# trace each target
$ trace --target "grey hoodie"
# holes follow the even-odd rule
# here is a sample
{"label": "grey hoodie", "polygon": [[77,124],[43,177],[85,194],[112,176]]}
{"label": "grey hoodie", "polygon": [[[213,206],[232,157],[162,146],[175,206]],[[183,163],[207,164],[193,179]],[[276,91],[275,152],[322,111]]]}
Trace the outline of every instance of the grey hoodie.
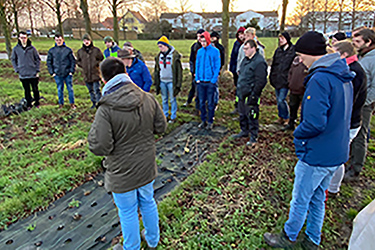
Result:
{"label": "grey hoodie", "polygon": [[18,44],[13,48],[13,49],[11,57],[11,61],[15,72],[19,74],[20,79],[23,79],[36,78],[37,73],[40,72],[40,58],[38,53],[36,49],[31,45],[31,41],[29,39],[25,48],[23,48],[19,40]]}
{"label": "grey hoodie", "polygon": [[373,49],[362,57],[359,58],[359,62],[364,70],[367,78],[367,96],[366,100],[365,105],[369,105],[375,102],[375,49]]}
{"label": "grey hoodie", "polygon": [[159,57],[160,71],[160,80],[163,82],[173,82],[173,74],[172,70],[173,56],[173,51],[175,50],[173,46],[170,46],[171,51],[170,49],[169,53],[166,56],[162,53],[161,52]]}

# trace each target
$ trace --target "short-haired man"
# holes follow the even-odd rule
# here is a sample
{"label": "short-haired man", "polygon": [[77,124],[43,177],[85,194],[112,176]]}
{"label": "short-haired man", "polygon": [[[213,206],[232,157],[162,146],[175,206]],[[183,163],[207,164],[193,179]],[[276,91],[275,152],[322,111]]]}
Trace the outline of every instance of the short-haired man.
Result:
{"label": "short-haired man", "polygon": [[55,34],[55,46],[51,48],[48,52],[47,59],[47,65],[49,73],[55,80],[57,86],[58,94],[58,98],[59,108],[62,108],[64,104],[64,81],[68,90],[69,100],[72,109],[77,109],[74,103],[73,80],[73,75],[75,71],[76,60],[71,49],[65,45],[63,36],[59,34]]}
{"label": "short-haired man", "polygon": [[102,53],[100,49],[94,46],[91,38],[89,34],[85,34],[82,39],[83,43],[82,47],[77,51],[77,65],[83,69],[84,80],[89,92],[92,104],[91,109],[95,108],[96,105],[99,101],[101,97],[100,86],[100,78],[99,65],[104,58]]}
{"label": "short-haired man", "polygon": [[12,64],[15,71],[19,76],[21,82],[24,89],[25,98],[27,102],[27,107],[30,108],[32,107],[32,98],[31,94],[30,85],[33,92],[34,98],[34,106],[37,107],[39,106],[39,101],[40,97],[38,87],[40,67],[40,59],[39,55],[37,51],[28,38],[26,32],[20,31],[18,38],[18,44],[13,48],[11,58]]}
{"label": "short-haired man", "polygon": [[370,29],[363,29],[358,31],[353,38],[352,42],[358,53],[359,62],[366,73],[367,83],[367,97],[362,112],[362,124],[357,136],[353,139],[352,146],[351,157],[348,172],[345,174],[344,181],[355,181],[359,179],[359,175],[366,161],[368,129],[369,130],[372,114],[375,108],[375,36],[375,32]]}
{"label": "short-haired man", "polygon": [[239,134],[231,136],[234,138],[248,137],[250,132],[250,139],[247,145],[250,146],[257,142],[259,126],[259,106],[261,93],[267,82],[267,64],[263,56],[260,55],[257,49],[257,43],[251,39],[244,43],[245,57],[241,64],[237,86],[238,108],[240,116],[240,123],[241,131]]}
{"label": "short-haired man", "polygon": [[207,130],[211,130],[213,128],[213,124],[216,104],[215,101],[215,94],[217,90],[218,84],[218,79],[220,71],[220,54],[219,50],[211,45],[210,33],[206,31],[201,36],[200,40],[202,48],[198,50],[196,62],[196,79],[200,104],[201,120],[202,122],[197,126],[200,128],[207,128]]}
{"label": "short-haired man", "polygon": [[[337,42],[333,45],[333,49],[341,55],[341,58],[345,58],[346,62],[349,66],[350,70],[356,74],[355,78],[352,81],[354,93],[353,94],[353,104],[351,120],[350,133],[350,142],[354,139],[358,133],[360,129],[362,120],[362,110],[366,100],[367,92],[367,88],[366,75],[362,67],[358,62],[358,58],[354,46],[348,41],[345,40]],[[333,194],[337,194],[340,190],[341,182],[344,176],[345,170],[344,163],[335,173],[331,181],[328,189],[329,193]]]}
{"label": "short-haired man", "polygon": [[119,49],[120,51],[120,47],[119,47],[111,36],[107,36],[104,38],[104,42],[106,46],[106,50],[105,48],[103,55],[104,53],[104,58],[112,57],[116,57],[118,56],[117,53]]}
{"label": "short-haired man", "polygon": [[157,101],[152,94],[143,91],[134,84],[125,72],[125,66],[119,58],[107,58],[100,66],[102,77],[105,84],[95,117],[88,136],[89,147],[90,151],[97,155],[106,157],[104,162],[105,172],[105,187],[107,191],[112,192],[115,203],[117,207],[124,239],[123,244],[125,249],[140,249],[140,244],[138,208],[140,209],[145,230],[141,232],[150,249],[156,249],[160,238],[158,220],[159,222],[157,207],[154,197],[153,184],[157,174],[157,169],[155,161],[155,141],[154,134],[159,134],[165,132],[167,125],[166,120]]}
{"label": "short-haired man", "polygon": [[353,96],[353,88],[351,82],[354,76],[345,62],[340,57],[338,53],[326,55],[326,41],[321,33],[311,31],[304,34],[296,43],[295,47],[303,62],[309,69],[309,75],[305,78],[306,88],[303,100],[302,107],[301,122],[294,132],[296,153],[299,160],[295,167],[295,177],[288,221],[284,225],[283,233],[277,234],[265,233],[264,238],[266,243],[272,247],[285,248],[293,247],[307,217],[306,229],[302,245],[302,249],[318,249],[321,239],[321,231],[324,219],[325,209],[325,194],[333,174],[341,164],[345,163],[349,157],[349,133]]}

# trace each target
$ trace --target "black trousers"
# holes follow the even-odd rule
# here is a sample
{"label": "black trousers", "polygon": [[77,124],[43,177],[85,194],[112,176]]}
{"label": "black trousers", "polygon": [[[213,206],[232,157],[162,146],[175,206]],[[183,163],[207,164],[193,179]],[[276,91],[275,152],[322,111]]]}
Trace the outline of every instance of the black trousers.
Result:
{"label": "black trousers", "polygon": [[197,92],[196,94],[197,90],[197,86],[196,81],[194,76],[192,74],[192,79],[191,88],[188,95],[187,103],[191,103],[195,95],[196,109],[199,109],[199,96]]}
{"label": "black trousers", "polygon": [[289,95],[289,100],[290,116],[289,125],[294,126],[298,115],[298,110],[301,103],[304,95],[292,94],[291,92]]}
{"label": "black trousers", "polygon": [[[25,98],[27,102],[27,106],[30,107],[32,107],[32,101],[31,90],[32,88],[35,103],[33,104],[38,107],[40,98],[38,87],[39,78],[28,78],[26,79],[20,79],[20,80],[22,83],[24,90],[25,94]],[[31,85],[31,89],[30,87]]]}
{"label": "black trousers", "polygon": [[238,102],[238,110],[240,117],[240,127],[242,131],[246,133],[250,133],[251,139],[256,141],[257,137],[258,137],[259,125],[259,106],[257,105],[250,106],[244,102],[246,101],[240,99]]}
{"label": "black trousers", "polygon": [[[233,77],[235,88],[235,94],[237,97],[237,89],[238,75],[239,74],[231,72],[233,73]],[[235,99],[235,105],[234,103],[235,108],[238,108],[238,103]]]}

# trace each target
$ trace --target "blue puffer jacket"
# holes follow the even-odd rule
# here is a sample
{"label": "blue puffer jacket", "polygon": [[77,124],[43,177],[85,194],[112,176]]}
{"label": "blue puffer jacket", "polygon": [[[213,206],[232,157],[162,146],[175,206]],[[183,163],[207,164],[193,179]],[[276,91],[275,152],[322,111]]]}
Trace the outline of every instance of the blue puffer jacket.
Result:
{"label": "blue puffer jacket", "polygon": [[349,69],[344,59],[340,59],[339,53],[327,55],[314,62],[310,69],[310,73],[305,80],[306,90],[303,98],[301,116],[301,122],[294,132],[294,140],[297,157],[302,161],[312,166],[329,167],[341,165],[347,161],[349,157],[349,135],[353,97],[353,88],[351,82],[355,75]]}
{"label": "blue puffer jacket", "polygon": [[134,58],[131,66],[129,68],[127,65],[126,69],[132,81],[139,87],[146,92],[149,92],[152,84],[152,79],[149,71],[147,67],[144,62],[143,62],[137,58]]}
{"label": "blue puffer jacket", "polygon": [[76,61],[72,50],[64,44],[61,46],[57,46],[55,43],[55,46],[51,48],[48,52],[47,59],[47,64],[48,70],[50,75],[56,74],[56,75],[61,77],[65,77],[71,73],[73,74],[75,71]]}
{"label": "blue puffer jacket", "polygon": [[220,57],[220,53],[218,49],[213,47],[212,45],[208,45],[207,47],[203,47],[198,50],[196,62],[196,81],[201,81],[210,82],[215,84],[217,83],[221,65]]}

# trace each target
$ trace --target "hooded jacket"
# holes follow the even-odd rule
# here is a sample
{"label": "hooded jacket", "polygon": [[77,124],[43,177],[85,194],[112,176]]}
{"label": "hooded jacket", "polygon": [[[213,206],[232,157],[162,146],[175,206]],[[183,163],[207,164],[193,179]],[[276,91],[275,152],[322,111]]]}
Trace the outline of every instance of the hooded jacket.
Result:
{"label": "hooded jacket", "polygon": [[243,43],[244,42],[240,40],[238,36],[241,31],[243,33],[245,29],[242,27],[240,27],[237,32],[236,35],[237,40],[235,42],[232,49],[230,60],[229,71],[230,71],[234,74],[237,74],[237,61],[239,50],[241,46]]}
{"label": "hooded jacket", "polygon": [[198,42],[195,42],[191,47],[190,52],[189,65],[191,74],[194,75],[195,73],[196,59],[198,50],[203,46]]}
{"label": "hooded jacket", "polygon": [[355,75],[350,71],[344,59],[340,59],[339,53],[325,55],[325,56],[314,62],[310,69],[309,74],[305,80],[306,90],[302,101],[301,122],[294,132],[294,140],[297,157],[302,161],[312,166],[329,167],[338,166],[346,162],[349,157],[349,137],[350,123],[353,99],[353,88],[351,82]]}
{"label": "hooded jacket", "polygon": [[214,84],[218,83],[218,78],[220,71],[221,66],[220,63],[220,54],[219,50],[211,45],[210,36],[208,32],[205,32],[202,34],[207,42],[207,46],[202,48],[198,50],[196,64],[196,78],[195,76],[196,81],[205,82],[210,82]]}
{"label": "hooded jacket", "polygon": [[157,173],[157,169],[155,161],[155,141],[154,134],[162,133],[166,130],[167,124],[166,119],[158,103],[152,94],[143,91],[131,82],[130,78],[125,74],[120,74],[111,79],[103,90],[103,95],[98,104],[98,108],[88,136],[89,148],[95,155],[106,156],[104,163],[105,170],[105,187],[107,191],[118,193],[122,193],[130,191],[146,185],[156,178]]}
{"label": "hooded jacket", "polygon": [[105,49],[103,53],[104,54],[104,58],[111,57],[118,57],[118,50],[120,50],[120,48],[114,41],[112,47]]}
{"label": "hooded jacket", "polygon": [[219,43],[219,40],[216,41],[218,42],[212,43],[211,44],[211,45],[219,50],[220,54],[220,67],[221,65],[220,69],[224,66],[225,58],[225,49],[223,45]]}
{"label": "hooded jacket", "polygon": [[48,51],[47,60],[47,65],[50,76],[51,75],[55,74],[60,77],[65,77],[69,75],[69,73],[74,74],[75,70],[76,61],[73,52],[70,48],[66,46],[64,42],[62,46],[57,46],[57,44]]}
{"label": "hooded jacket", "polygon": [[369,105],[375,102],[375,48],[373,48],[373,49],[366,53],[361,53],[360,57],[359,58],[359,62],[361,65],[366,74],[367,80],[367,96],[366,100],[365,105]]}
{"label": "hooded jacket", "polygon": [[[277,48],[274,54],[272,63],[271,68],[270,77],[269,77],[271,85],[276,89],[288,88],[288,73],[294,58],[296,55],[294,45],[290,44],[292,43],[287,43],[287,45],[280,47]],[[287,46],[286,50],[285,46]]]}
{"label": "hooded jacket", "polygon": [[83,69],[84,81],[90,83],[96,82],[100,81],[100,78],[99,65],[104,58],[102,53],[99,48],[95,47],[91,42],[91,45],[86,49],[83,45],[77,52],[77,65]]}
{"label": "hooded jacket", "polygon": [[28,38],[26,46],[24,49],[20,41],[18,41],[18,44],[13,48],[11,56],[11,61],[15,72],[19,74],[19,78],[22,79],[36,78],[37,73],[40,72],[40,59],[39,55],[37,51]]}
{"label": "hooded jacket", "polygon": [[148,69],[144,62],[137,58],[134,58],[131,66],[130,67],[126,66],[126,70],[130,77],[133,82],[145,92],[149,92],[152,84],[152,78]]}
{"label": "hooded jacket", "polygon": [[288,76],[288,88],[290,89],[290,93],[296,95],[303,95],[305,91],[304,79],[308,74],[308,68],[301,62],[299,57],[295,57],[289,71]]}

